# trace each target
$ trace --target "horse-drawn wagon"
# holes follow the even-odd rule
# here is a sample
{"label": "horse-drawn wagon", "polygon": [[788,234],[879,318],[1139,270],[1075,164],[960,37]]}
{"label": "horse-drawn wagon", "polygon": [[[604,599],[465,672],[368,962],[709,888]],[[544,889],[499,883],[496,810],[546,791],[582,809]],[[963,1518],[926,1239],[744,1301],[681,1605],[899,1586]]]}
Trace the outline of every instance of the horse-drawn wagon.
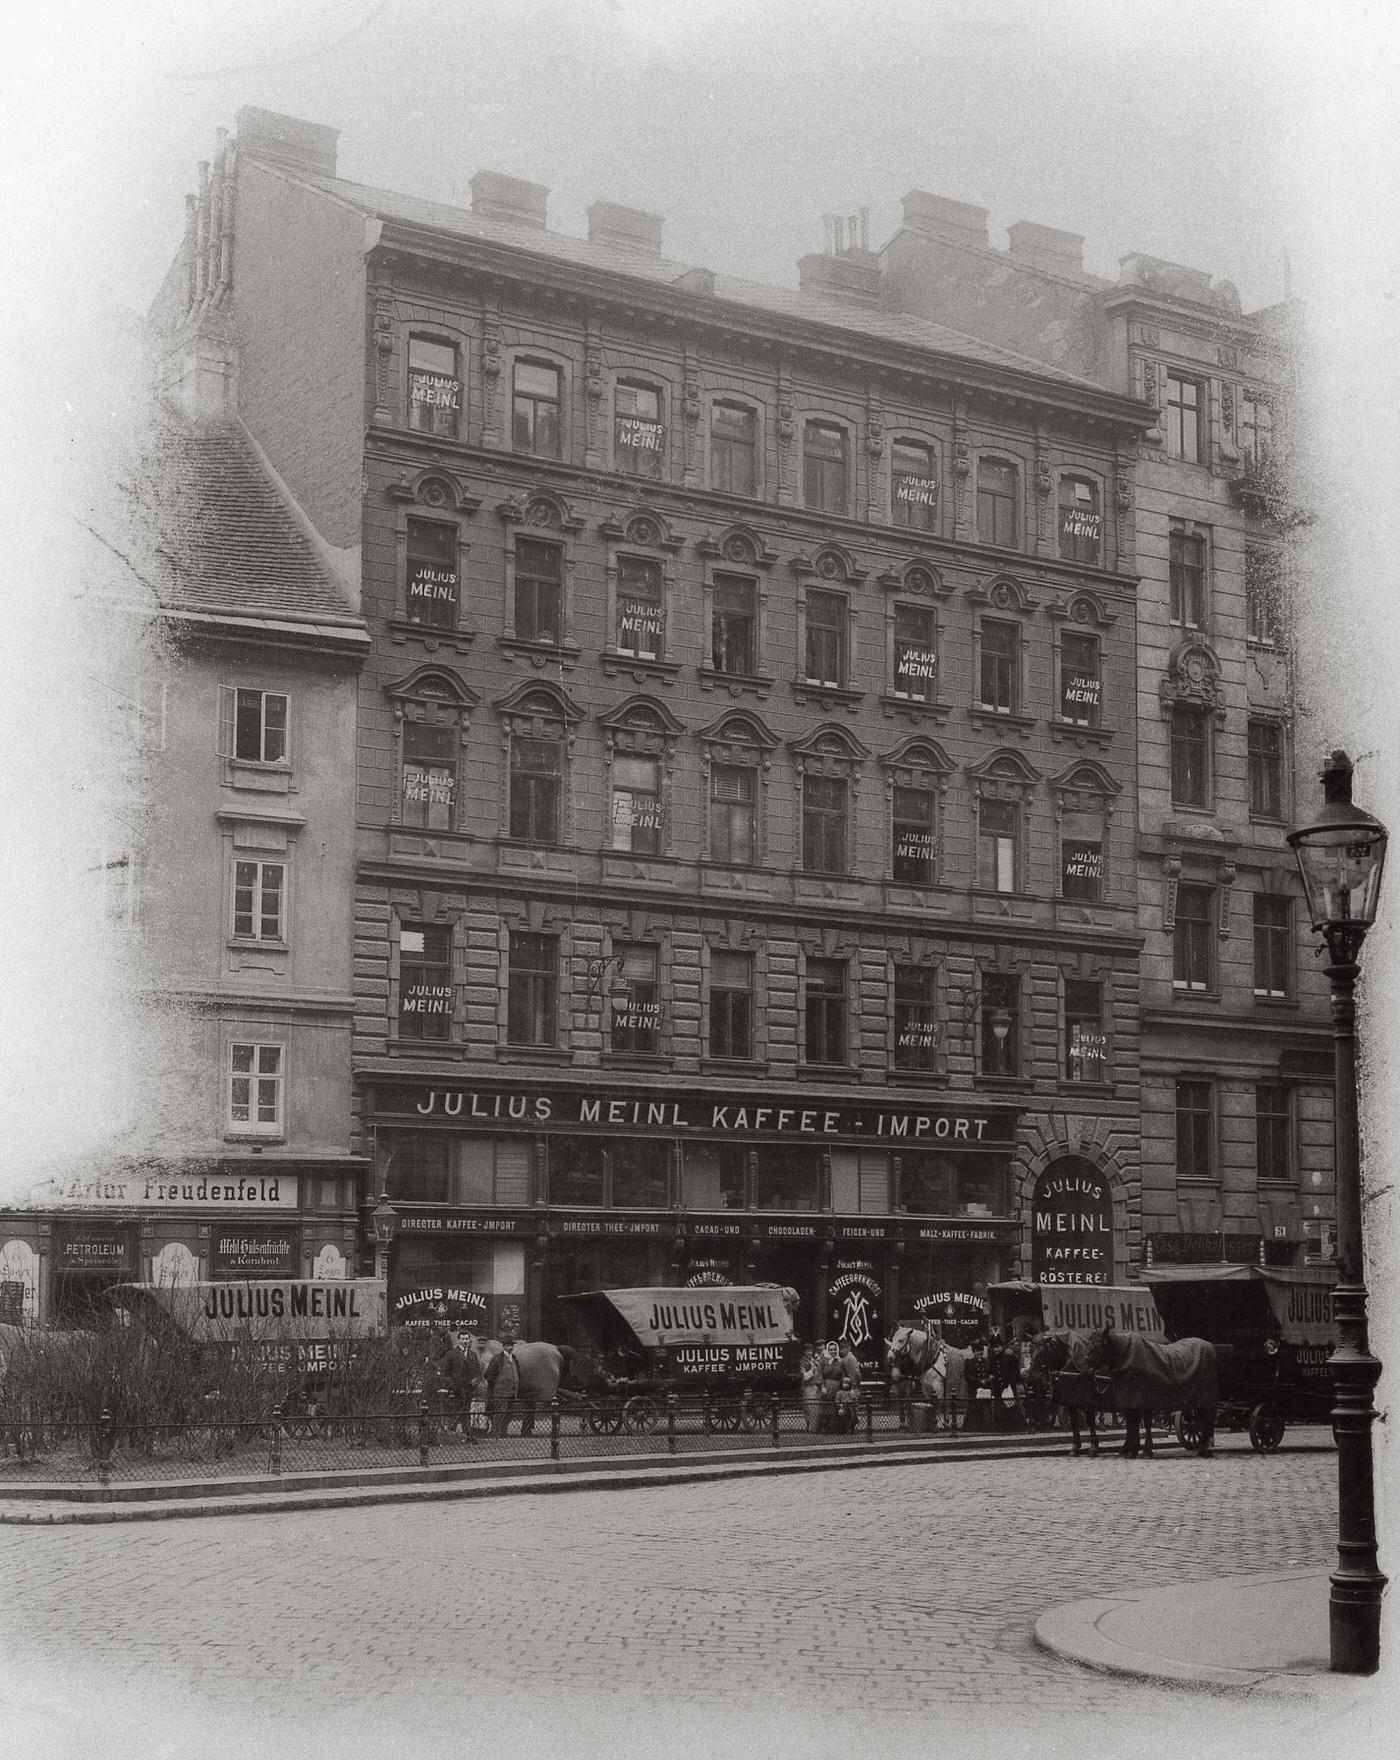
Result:
{"label": "horse-drawn wagon", "polygon": [[563,1298],[563,1308],[574,1354],[571,1379],[584,1390],[588,1427],[604,1432],[652,1430],[661,1422],[671,1395],[700,1405],[706,1428],[719,1431],[756,1427],[765,1421],[759,1394],[791,1391],[797,1387],[799,1347],[793,1338],[794,1293],[772,1285],[595,1290]]}
{"label": "horse-drawn wagon", "polygon": [[1330,1303],[1336,1273],[1327,1267],[1287,1268],[1223,1264],[1216,1266],[1157,1267],[1144,1275],[1171,1337],[1197,1336],[1212,1341],[1219,1357],[1220,1417],[1234,1429],[1247,1429],[1253,1448],[1268,1453],[1280,1445],[1288,1423],[1329,1424],[1334,1391],[1326,1362],[1337,1342]]}

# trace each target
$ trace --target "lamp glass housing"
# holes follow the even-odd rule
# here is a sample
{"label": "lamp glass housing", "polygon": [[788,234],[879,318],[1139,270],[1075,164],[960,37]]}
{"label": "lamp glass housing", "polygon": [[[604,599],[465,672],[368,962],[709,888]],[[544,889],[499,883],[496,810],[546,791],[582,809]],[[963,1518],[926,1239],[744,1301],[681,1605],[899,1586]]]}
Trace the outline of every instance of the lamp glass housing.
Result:
{"label": "lamp glass housing", "polygon": [[379,1246],[386,1247],[392,1244],[397,1220],[397,1213],[389,1203],[387,1191],[381,1192],[378,1204],[372,1213],[371,1219],[375,1241]]}
{"label": "lamp glass housing", "polygon": [[1348,805],[1344,819],[1325,810],[1317,823],[1289,834],[1289,840],[1297,859],[1313,929],[1319,931],[1329,927],[1369,929],[1376,920],[1387,841],[1385,829],[1367,813]]}

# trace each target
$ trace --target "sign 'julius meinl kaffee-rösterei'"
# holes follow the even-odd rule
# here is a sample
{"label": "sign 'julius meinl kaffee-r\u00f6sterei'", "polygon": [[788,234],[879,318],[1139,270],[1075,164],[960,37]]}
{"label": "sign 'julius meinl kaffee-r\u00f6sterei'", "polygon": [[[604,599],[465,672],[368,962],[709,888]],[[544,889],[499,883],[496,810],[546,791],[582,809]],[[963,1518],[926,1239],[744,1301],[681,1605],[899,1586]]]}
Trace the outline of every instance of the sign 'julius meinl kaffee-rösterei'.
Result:
{"label": "sign 'julius meinl kaffee-r\u00f6sterei'", "polygon": [[1069,1158],[1055,1163],[1036,1181],[1032,1203],[1032,1280],[1037,1283],[1085,1283],[1107,1285],[1113,1282],[1113,1202],[1106,1178],[1086,1161]]}

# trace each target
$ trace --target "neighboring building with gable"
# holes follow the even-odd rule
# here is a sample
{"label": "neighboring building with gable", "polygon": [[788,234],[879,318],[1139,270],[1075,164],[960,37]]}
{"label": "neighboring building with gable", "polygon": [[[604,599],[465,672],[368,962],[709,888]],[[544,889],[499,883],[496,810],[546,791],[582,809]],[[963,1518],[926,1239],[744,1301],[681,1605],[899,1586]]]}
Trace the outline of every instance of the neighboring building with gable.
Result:
{"label": "neighboring building with gable", "polygon": [[1007,252],[989,247],[986,210],[916,190],[905,198],[903,225],[880,254],[882,297],[901,310],[925,313],[1145,401],[1156,414],[1136,462],[1135,541],[1139,573],[1138,873],[1143,949],[1142,1069],[1144,1225],[1155,1264],[1234,1258],[1288,1264],[1332,1258],[1334,1195],[1330,1010],[1284,829],[1316,804],[1316,757],[1300,742],[1287,612],[1287,534],[1302,517],[1287,486],[1298,309],[1290,303],[1244,314],[1235,288],[1200,271],[1139,254],[1124,257],[1117,282],[1084,271],[1080,236],[1023,221],[1010,227]]}
{"label": "neighboring building with gable", "polygon": [[[111,1283],[251,1276],[345,1276],[359,1272],[362,1163],[350,1151],[351,964],[356,690],[369,639],[341,574],[306,530],[220,397],[206,397],[197,419],[172,403],[155,410],[118,494],[85,519],[87,601],[104,619],[94,690],[107,705],[108,811],[124,836],[92,862],[127,991],[129,1102],[106,1150],[64,1167],[0,1220],[0,1259],[7,1281],[21,1282],[24,1319],[80,1324]],[[186,358],[204,348],[220,315],[202,298],[178,310],[179,329],[165,342]]]}
{"label": "neighboring building with gable", "polygon": [[[900,1313],[976,1314],[981,1284],[1019,1271],[1123,1281],[1140,1261],[1134,458],[1147,419],[1139,403],[1011,350],[881,306],[879,261],[866,249],[804,259],[800,293],[735,281],[663,257],[661,218],[598,201],[584,241],[548,229],[545,189],[486,171],[473,178],[470,212],[339,179],[333,130],[247,109],[202,180],[170,286],[192,302],[217,287],[223,328],[186,377],[192,389],[236,387],[237,415],[328,550],[358,559],[371,652],[360,679],[356,821],[354,1080],[360,1139],[398,1213],[390,1298],[400,1318],[443,1289],[464,1323],[561,1335],[560,1296],[585,1288],[766,1278],[798,1289],[808,1337],[870,1315],[867,1355]],[[1068,546],[1057,508],[1077,510]]]}

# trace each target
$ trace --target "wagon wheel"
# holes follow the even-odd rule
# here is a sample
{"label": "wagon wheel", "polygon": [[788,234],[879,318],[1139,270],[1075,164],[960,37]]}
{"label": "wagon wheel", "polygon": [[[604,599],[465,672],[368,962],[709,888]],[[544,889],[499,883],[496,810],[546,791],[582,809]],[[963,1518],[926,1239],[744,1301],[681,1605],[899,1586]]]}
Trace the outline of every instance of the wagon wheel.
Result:
{"label": "wagon wheel", "polygon": [[1249,1436],[1252,1447],[1259,1453],[1270,1453],[1279,1447],[1285,1432],[1285,1420],[1276,1406],[1263,1402],[1252,1410],[1249,1417]]}
{"label": "wagon wheel", "polygon": [[707,1426],[711,1431],[729,1433],[739,1429],[742,1418],[742,1408],[737,1400],[725,1400],[711,1406],[707,1414]]}
{"label": "wagon wheel", "polygon": [[648,1395],[637,1395],[627,1400],[622,1410],[622,1422],[627,1430],[638,1433],[649,1433],[654,1431],[660,1422],[661,1408],[657,1400]]}
{"label": "wagon wheel", "polygon": [[1204,1414],[1197,1408],[1186,1408],[1178,1415],[1175,1428],[1177,1438],[1182,1447],[1189,1452],[1199,1453],[1206,1447],[1210,1434]]}
{"label": "wagon wheel", "polygon": [[623,1420],[623,1408],[621,1400],[611,1397],[589,1402],[584,1411],[584,1421],[588,1429],[595,1434],[615,1434],[621,1429]]}

